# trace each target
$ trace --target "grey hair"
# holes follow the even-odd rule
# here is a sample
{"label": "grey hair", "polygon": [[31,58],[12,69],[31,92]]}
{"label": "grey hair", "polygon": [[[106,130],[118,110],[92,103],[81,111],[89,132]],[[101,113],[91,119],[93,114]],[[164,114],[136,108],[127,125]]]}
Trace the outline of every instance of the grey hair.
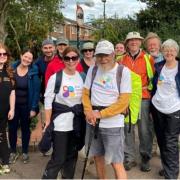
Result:
{"label": "grey hair", "polygon": [[175,48],[178,55],[179,51],[179,47],[178,43],[174,40],[173,39],[169,39],[165,41],[164,41],[161,47],[162,51],[164,48]]}

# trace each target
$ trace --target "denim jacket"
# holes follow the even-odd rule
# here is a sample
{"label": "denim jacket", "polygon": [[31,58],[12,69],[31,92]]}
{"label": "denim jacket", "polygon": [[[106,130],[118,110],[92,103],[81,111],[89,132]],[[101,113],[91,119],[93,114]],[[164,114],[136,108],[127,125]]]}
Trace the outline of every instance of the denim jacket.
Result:
{"label": "denim jacket", "polygon": [[[39,105],[40,89],[40,80],[38,74],[38,69],[36,65],[35,64],[31,64],[28,69],[28,103],[29,111],[35,111],[37,114],[39,111]],[[15,71],[20,63],[20,61],[16,61],[12,66]]]}
{"label": "denim jacket", "polygon": [[[165,60],[164,60],[160,62],[155,64],[155,74],[153,80],[153,89],[152,94],[154,95],[157,89],[157,85],[158,79],[160,75],[162,69],[165,63]],[[180,96],[180,61],[178,61],[178,71],[175,77],[175,79],[176,83],[179,96]]]}

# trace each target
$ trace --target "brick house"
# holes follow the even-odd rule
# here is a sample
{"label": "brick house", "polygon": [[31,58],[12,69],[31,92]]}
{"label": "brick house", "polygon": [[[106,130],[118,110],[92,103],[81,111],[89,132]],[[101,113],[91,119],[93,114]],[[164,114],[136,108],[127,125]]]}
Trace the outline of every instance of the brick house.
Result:
{"label": "brick house", "polygon": [[[77,42],[77,22],[75,20],[67,19],[69,18],[64,18],[64,21],[56,24],[56,26],[54,28],[54,32],[51,32],[50,36],[56,39],[61,38],[65,38],[69,40],[70,42],[70,44],[75,45]],[[85,24],[81,25],[83,26],[79,26],[79,36],[80,44],[87,41],[93,41],[94,39],[93,34],[92,36],[93,31],[95,28],[89,25]]]}

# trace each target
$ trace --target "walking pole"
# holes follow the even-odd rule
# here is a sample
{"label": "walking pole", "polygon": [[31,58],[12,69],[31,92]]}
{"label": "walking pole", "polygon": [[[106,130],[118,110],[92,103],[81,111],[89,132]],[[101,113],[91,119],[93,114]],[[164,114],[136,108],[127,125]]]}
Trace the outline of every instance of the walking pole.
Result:
{"label": "walking pole", "polygon": [[89,153],[93,138],[97,139],[98,132],[99,128],[99,125],[100,119],[97,119],[95,126],[92,130],[91,128],[91,131],[89,139],[88,146],[85,159],[83,170],[81,178],[83,180],[84,178],[84,176],[87,164]]}

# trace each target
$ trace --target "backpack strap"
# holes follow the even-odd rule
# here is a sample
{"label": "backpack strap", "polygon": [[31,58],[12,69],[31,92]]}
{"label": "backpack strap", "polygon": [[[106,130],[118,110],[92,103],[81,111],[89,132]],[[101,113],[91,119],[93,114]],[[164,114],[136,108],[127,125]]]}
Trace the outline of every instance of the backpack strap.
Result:
{"label": "backpack strap", "polygon": [[116,76],[117,87],[118,89],[119,95],[120,93],[120,87],[122,75],[123,70],[124,66],[120,64],[121,65],[118,65]]}
{"label": "backpack strap", "polygon": [[91,91],[93,83],[94,80],[98,69],[98,67],[99,66],[95,65],[92,70],[92,74],[90,87],[89,92],[90,90],[90,98],[91,96]]}
{"label": "backpack strap", "polygon": [[56,74],[56,78],[55,83],[54,92],[56,95],[59,91],[61,86],[62,78],[62,69],[60,72],[59,70]]}
{"label": "backpack strap", "polygon": [[79,73],[83,81],[84,82],[85,82],[86,76],[87,75],[83,72]]}
{"label": "backpack strap", "polygon": [[[63,70],[59,71],[56,73],[56,77],[55,84],[54,92],[56,95],[59,91],[61,86],[62,78],[62,71]],[[85,73],[81,72],[83,73],[79,73],[84,83],[86,77]]]}

